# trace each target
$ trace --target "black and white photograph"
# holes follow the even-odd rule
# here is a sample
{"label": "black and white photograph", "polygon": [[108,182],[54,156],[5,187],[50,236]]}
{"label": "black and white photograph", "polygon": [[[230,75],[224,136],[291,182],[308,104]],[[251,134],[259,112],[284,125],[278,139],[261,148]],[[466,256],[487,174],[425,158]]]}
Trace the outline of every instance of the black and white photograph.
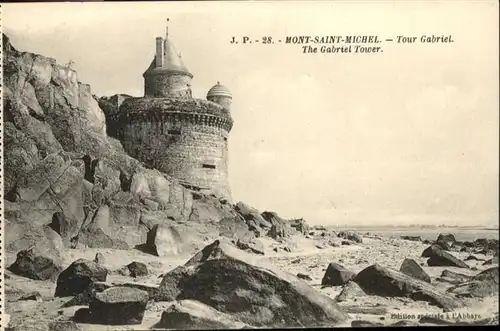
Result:
{"label": "black and white photograph", "polygon": [[373,1],[307,1],[37,2],[1,4],[1,105],[0,183],[2,187],[0,241],[0,331],[31,331],[187,330],[364,327],[488,326],[499,325],[499,1]]}

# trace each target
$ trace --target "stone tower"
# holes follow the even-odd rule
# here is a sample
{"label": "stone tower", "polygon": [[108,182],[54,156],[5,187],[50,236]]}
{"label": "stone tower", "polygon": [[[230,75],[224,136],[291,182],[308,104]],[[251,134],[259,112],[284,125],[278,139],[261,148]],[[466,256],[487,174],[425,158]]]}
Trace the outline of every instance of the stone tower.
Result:
{"label": "stone tower", "polygon": [[148,165],[178,179],[186,186],[198,190],[207,190],[231,201],[231,193],[228,181],[228,137],[233,125],[230,110],[232,96],[228,89],[219,83],[212,87],[207,94],[207,100],[192,98],[191,81],[193,77],[184,64],[167,33],[166,38],[156,37],[155,56],[149,67],[144,73],[144,97],[125,99],[119,107],[115,121],[117,129],[117,136],[121,141],[127,153]]}
{"label": "stone tower", "polygon": [[193,77],[184,64],[181,57],[177,52],[173,44],[167,34],[164,40],[161,36],[156,38],[156,50],[155,57],[148,68],[144,73],[145,97],[166,97],[191,98],[191,81]]}

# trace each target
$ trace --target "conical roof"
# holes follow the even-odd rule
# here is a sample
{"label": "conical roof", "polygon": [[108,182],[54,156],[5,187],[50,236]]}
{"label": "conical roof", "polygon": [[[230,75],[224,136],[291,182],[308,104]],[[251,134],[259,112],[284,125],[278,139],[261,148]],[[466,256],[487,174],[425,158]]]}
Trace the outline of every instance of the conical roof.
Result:
{"label": "conical roof", "polygon": [[217,96],[223,96],[232,98],[232,95],[228,88],[218,82],[217,83],[217,84],[212,87],[208,92],[207,94],[207,98]]}
{"label": "conical roof", "polygon": [[167,37],[164,42],[164,61],[163,68],[169,70],[175,70],[182,71],[188,73],[189,72],[182,59],[180,55],[176,50],[174,45],[171,40]]}
{"label": "conical roof", "polygon": [[192,75],[187,68],[184,63],[181,56],[177,51],[173,43],[167,36],[164,41],[163,49],[164,53],[163,65],[160,67],[156,67],[156,63],[154,58],[149,67],[144,74],[153,74],[170,73],[174,72],[178,73],[182,73],[192,77]]}

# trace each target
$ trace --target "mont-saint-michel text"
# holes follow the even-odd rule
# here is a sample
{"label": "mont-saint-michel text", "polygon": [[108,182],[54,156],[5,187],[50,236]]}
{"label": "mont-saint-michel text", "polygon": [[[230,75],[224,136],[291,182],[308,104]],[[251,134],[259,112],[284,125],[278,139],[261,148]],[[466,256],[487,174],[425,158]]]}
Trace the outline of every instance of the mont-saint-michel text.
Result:
{"label": "mont-saint-michel text", "polygon": [[249,36],[242,36],[240,37],[232,36],[230,40],[230,44],[263,44],[267,45],[284,44],[288,44],[299,45],[302,53],[312,54],[321,53],[339,54],[344,53],[362,53],[366,54],[383,53],[383,48],[384,44],[442,44],[454,43],[454,40],[451,35],[423,34],[418,36],[408,35],[398,35],[391,37],[384,38],[374,35],[357,35],[341,36],[333,35],[315,36],[305,35],[287,36],[283,38],[276,38],[272,36],[264,36],[257,38],[253,38]]}

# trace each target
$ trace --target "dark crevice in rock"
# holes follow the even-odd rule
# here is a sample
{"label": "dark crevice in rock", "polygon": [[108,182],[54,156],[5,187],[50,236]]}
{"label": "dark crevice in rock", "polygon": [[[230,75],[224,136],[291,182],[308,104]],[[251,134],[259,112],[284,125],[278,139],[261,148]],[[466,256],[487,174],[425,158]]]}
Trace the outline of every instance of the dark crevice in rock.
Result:
{"label": "dark crevice in rock", "polygon": [[60,235],[62,231],[61,230],[62,222],[64,222],[65,217],[63,213],[61,212],[55,212],[52,217],[51,223],[48,226],[54,230],[54,231]]}
{"label": "dark crevice in rock", "polygon": [[95,165],[97,164],[97,160],[92,160],[92,159],[89,155],[85,155],[82,159],[84,163],[85,167],[85,172],[84,179],[93,184],[94,184],[94,179]]}
{"label": "dark crevice in rock", "polygon": [[132,183],[131,176],[127,176],[121,169],[119,178],[120,182],[121,190],[125,192],[129,192],[131,187],[131,181]]}
{"label": "dark crevice in rock", "polygon": [[29,112],[30,116],[31,116],[41,122],[45,122],[45,117],[37,113],[35,110],[30,107],[28,108]]}
{"label": "dark crevice in rock", "polygon": [[9,99],[4,99],[3,104],[3,110],[4,118],[3,116],[4,122],[12,122],[16,128],[17,129],[19,130],[14,121],[14,116],[12,112],[12,101]]}
{"label": "dark crevice in rock", "polygon": [[14,202],[18,201],[19,196],[17,193],[17,183],[16,185],[6,193],[5,194],[4,196],[5,200],[12,202]]}

